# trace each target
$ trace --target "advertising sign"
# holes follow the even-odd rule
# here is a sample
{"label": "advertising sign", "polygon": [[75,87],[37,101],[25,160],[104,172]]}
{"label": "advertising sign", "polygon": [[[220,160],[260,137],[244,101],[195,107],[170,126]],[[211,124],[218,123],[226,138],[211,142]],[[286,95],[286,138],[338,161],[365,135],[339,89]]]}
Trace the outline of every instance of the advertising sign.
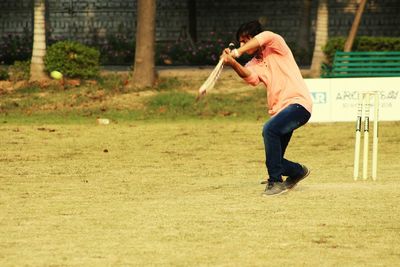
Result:
{"label": "advertising sign", "polygon": [[[359,93],[366,92],[377,92],[379,96],[379,121],[396,121],[400,120],[400,77],[388,78],[342,78],[320,79],[305,79],[311,93],[313,100],[313,113],[310,122],[329,122],[352,121],[356,121],[357,107]],[[372,111],[374,106],[372,98],[370,109]],[[373,112],[371,112],[371,118],[373,121]]]}

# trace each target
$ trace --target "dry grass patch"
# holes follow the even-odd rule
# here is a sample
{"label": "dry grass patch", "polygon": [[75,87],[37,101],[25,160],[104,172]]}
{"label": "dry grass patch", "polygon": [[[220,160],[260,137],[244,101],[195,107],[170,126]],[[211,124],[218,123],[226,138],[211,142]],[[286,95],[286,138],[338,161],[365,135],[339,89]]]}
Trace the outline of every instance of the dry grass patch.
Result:
{"label": "dry grass patch", "polygon": [[378,181],[352,181],[352,170],[354,125],[346,123],[328,124],[310,124],[296,132],[288,152],[288,158],[300,160],[312,169],[311,175],[294,190],[285,195],[267,198],[260,195],[264,188],[258,182],[264,175],[263,159],[264,155],[261,134],[262,122],[238,122],[220,120],[187,122],[111,124],[107,126],[85,125],[0,125],[0,136],[2,151],[0,155],[0,266],[34,265],[39,266],[118,266],[123,265],[146,266],[344,266],[394,266],[400,259],[400,212],[398,206],[400,187],[398,152],[400,148],[400,128],[398,123],[382,123],[379,152]]}

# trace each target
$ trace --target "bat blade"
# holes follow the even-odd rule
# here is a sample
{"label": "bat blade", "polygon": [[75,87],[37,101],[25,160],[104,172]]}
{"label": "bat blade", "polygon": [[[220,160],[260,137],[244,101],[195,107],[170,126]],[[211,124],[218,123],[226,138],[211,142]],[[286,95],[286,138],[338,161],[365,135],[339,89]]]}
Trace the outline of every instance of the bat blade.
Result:
{"label": "bat blade", "polygon": [[[198,97],[197,95],[196,101],[197,101],[202,97],[209,91],[212,90],[221,73],[224,66],[224,62],[223,59],[220,59],[218,63],[205,82],[203,83],[198,92]],[[229,45],[229,49],[232,50],[235,48],[234,43],[230,43]]]}
{"label": "bat blade", "polygon": [[201,98],[203,96],[209,91],[212,90],[216,82],[222,71],[223,67],[224,64],[222,59],[220,59],[220,60],[214,69],[203,84],[201,86],[199,90],[197,100]]}

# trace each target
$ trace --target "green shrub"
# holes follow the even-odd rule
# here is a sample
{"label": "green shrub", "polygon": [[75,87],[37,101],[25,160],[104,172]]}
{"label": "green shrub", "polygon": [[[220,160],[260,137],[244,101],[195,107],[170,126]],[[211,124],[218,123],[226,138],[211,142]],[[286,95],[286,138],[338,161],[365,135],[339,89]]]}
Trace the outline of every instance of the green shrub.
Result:
{"label": "green shrub", "polygon": [[[374,37],[360,36],[355,39],[352,49],[352,51],[400,51],[400,38],[392,37]],[[328,66],[331,66],[336,51],[344,51],[344,46],[346,39],[345,37],[334,37],[330,38],[323,50],[326,56]]]}
{"label": "green shrub", "polygon": [[358,51],[400,51],[400,38],[390,37],[361,37],[357,39],[356,40],[356,46]]}
{"label": "green shrub", "polygon": [[0,80],[8,80],[9,78],[9,76],[7,68],[1,67],[0,68]]}
{"label": "green shrub", "polygon": [[99,61],[100,53],[97,49],[91,48],[82,44],[76,42],[68,41],[62,41],[54,44],[48,48],[45,58],[45,65],[46,71],[50,72],[56,70],[61,72],[65,77],[74,78],[93,78],[98,76],[99,70]]}
{"label": "green shrub", "polygon": [[345,42],[345,37],[332,37],[334,38],[330,38],[327,43],[323,49],[323,51],[325,54],[327,62],[331,64],[333,61],[334,55],[336,51],[343,51]]}
{"label": "green shrub", "polygon": [[30,60],[26,61],[15,61],[13,65],[9,67],[9,69],[10,79],[14,81],[27,80],[29,80],[30,76]]}

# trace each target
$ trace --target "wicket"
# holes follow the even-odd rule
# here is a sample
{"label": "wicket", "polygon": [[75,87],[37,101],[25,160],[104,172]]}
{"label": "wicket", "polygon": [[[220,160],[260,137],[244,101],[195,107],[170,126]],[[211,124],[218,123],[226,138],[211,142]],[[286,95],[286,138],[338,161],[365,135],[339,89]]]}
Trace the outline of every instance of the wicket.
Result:
{"label": "wicket", "polygon": [[362,119],[364,116],[364,130],[363,157],[362,176],[365,181],[368,176],[368,165],[369,143],[369,129],[370,109],[371,105],[370,101],[370,97],[374,97],[374,114],[373,119],[374,123],[373,134],[372,161],[372,173],[371,175],[373,180],[377,180],[377,170],[378,148],[378,124],[379,120],[378,116],[379,108],[379,93],[374,91],[375,92],[360,92],[358,98],[357,112],[356,131],[355,147],[354,168],[354,180],[357,180],[359,176],[360,147],[361,139],[361,129]]}

